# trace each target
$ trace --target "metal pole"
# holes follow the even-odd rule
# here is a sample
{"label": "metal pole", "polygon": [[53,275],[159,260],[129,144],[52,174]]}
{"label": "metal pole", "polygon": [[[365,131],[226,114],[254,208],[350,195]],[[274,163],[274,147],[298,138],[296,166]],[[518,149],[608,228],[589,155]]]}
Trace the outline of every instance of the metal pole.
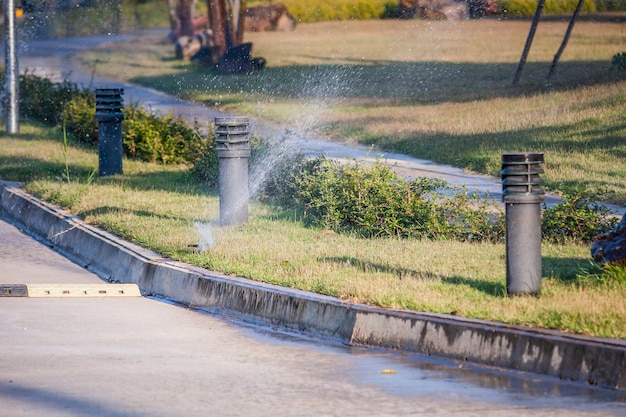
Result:
{"label": "metal pole", "polygon": [[248,128],[249,124],[248,117],[224,117],[215,119],[216,149],[219,162],[219,180],[220,216],[220,224],[224,226],[239,225],[247,222],[248,218],[249,183],[249,160],[251,153],[248,136],[249,132]]}
{"label": "metal pole", "polygon": [[123,107],[123,100],[122,95],[124,90],[120,88],[102,88],[96,90],[96,118],[98,122],[99,175],[104,176],[122,174],[123,145],[122,136],[122,122],[124,118]]}
{"label": "metal pole", "polygon": [[4,100],[6,123],[6,130],[8,134],[15,134],[19,132],[19,74],[16,44],[16,26],[15,15],[16,11],[15,7],[14,0],[4,0],[5,31],[5,95]]}
{"label": "metal pole", "polygon": [[508,153],[502,155],[502,173],[503,199],[505,203],[506,227],[506,249],[507,291],[509,295],[524,294],[536,295],[540,292],[542,275],[541,242],[541,217],[540,206],[545,200],[545,192],[542,186],[544,182],[539,175],[544,172],[542,166],[544,157],[542,153]]}

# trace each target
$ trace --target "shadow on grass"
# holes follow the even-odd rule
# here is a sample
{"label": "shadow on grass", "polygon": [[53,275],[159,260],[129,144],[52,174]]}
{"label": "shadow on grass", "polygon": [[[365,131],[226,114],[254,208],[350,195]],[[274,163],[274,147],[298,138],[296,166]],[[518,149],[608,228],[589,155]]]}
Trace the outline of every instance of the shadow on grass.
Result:
{"label": "shadow on grass", "polygon": [[215,186],[210,184],[202,184],[197,181],[189,171],[184,170],[169,170],[120,175],[98,178],[98,183],[105,185],[117,185],[123,188],[142,191],[162,191],[197,196],[213,196],[217,195],[217,190]]}
{"label": "shadow on grass", "polygon": [[387,273],[396,276],[399,280],[408,279],[418,279],[438,281],[443,283],[468,287],[481,292],[489,296],[500,297],[506,296],[506,288],[505,283],[490,282],[455,276],[448,277],[435,275],[428,273],[427,274],[413,269],[405,268],[399,268],[388,265],[373,263],[346,256],[340,257],[329,257],[320,259],[321,262],[332,262],[344,266],[348,265],[359,269],[365,273]]}
{"label": "shadow on grass", "polygon": [[374,99],[378,103],[395,106],[456,102],[461,103],[505,97],[518,97],[582,87],[606,84],[626,79],[626,71],[609,71],[611,61],[569,61],[560,63],[557,74],[548,84],[546,77],[550,63],[527,63],[522,81],[517,87],[511,84],[517,63],[464,63],[429,61],[425,62],[406,62],[383,60],[358,60],[342,58],[313,57],[328,64],[269,67],[253,74],[224,76],[204,67],[191,66],[187,72],[181,74],[137,77],[129,81],[187,97],[194,97],[198,94],[207,94],[220,99],[208,99],[211,105],[224,99],[245,102],[250,95],[271,96],[298,100],[315,99]]}
{"label": "shadow on grass", "polygon": [[[68,168],[71,182],[86,183],[96,168],[96,175],[95,180],[97,184],[108,185],[117,185],[123,188],[145,191],[161,191],[198,196],[202,195],[213,196],[217,194],[215,186],[200,184],[188,170],[174,170],[166,168],[162,171],[146,172],[134,174],[126,174],[102,177],[98,177],[97,167],[90,167],[69,163]],[[22,157],[0,157],[0,180],[27,182],[37,180],[50,180],[63,182],[66,174],[66,168],[64,163],[60,161],[51,161],[44,158]]]}
{"label": "shadow on grass", "polygon": [[[62,181],[66,171],[64,163],[50,161],[42,158],[20,157],[0,157],[0,178],[4,180],[26,182],[41,179],[49,179]],[[83,166],[69,164],[70,179],[87,179],[93,170]]]}
{"label": "shadow on grass", "polygon": [[[437,281],[452,285],[469,287],[486,295],[500,298],[507,297],[506,281],[498,282],[479,280],[457,276],[441,276],[428,274],[409,268],[399,268],[388,265],[374,263],[347,256],[329,257],[320,259],[320,262],[329,262],[344,266],[355,267],[365,273],[384,273],[396,276],[399,280],[408,279],[417,279]],[[542,257],[542,275],[565,284],[588,284],[591,277],[600,275],[603,270],[590,259]]]}
{"label": "shadow on grass", "polygon": [[130,209],[112,206],[102,206],[96,208],[80,212],[79,215],[85,218],[91,216],[99,217],[108,214],[130,214],[137,217],[152,218],[152,219],[157,218],[163,220],[171,220],[185,222],[191,220],[183,217],[160,214],[151,211]]}
{"label": "shadow on grass", "polygon": [[542,258],[542,273],[544,277],[548,277],[564,284],[577,284],[589,281],[590,276],[602,274],[602,270],[589,256],[589,259],[571,258],[565,258],[545,257]]}

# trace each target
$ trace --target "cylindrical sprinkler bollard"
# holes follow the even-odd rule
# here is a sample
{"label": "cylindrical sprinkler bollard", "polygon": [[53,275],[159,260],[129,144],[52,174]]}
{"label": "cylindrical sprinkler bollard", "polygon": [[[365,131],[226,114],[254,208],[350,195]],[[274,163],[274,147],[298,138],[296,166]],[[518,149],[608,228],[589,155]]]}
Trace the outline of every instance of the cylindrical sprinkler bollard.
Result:
{"label": "cylindrical sprinkler bollard", "polygon": [[104,176],[122,174],[122,161],[123,153],[122,130],[122,122],[124,118],[123,107],[123,88],[102,88],[96,90],[96,117],[98,124],[99,175]]}
{"label": "cylindrical sprinkler bollard", "polygon": [[249,121],[247,117],[227,117],[215,118],[216,148],[219,164],[219,188],[220,210],[220,224],[224,226],[239,225],[247,222],[248,218],[249,182],[249,169],[248,165],[251,152],[248,135],[249,131]]}
{"label": "cylindrical sprinkler bollard", "polygon": [[541,247],[541,205],[545,200],[545,192],[543,188],[543,181],[539,174],[544,172],[542,166],[544,159],[543,153],[507,153],[502,155],[502,172],[503,200],[505,204],[506,226],[506,253],[507,291],[509,295],[524,294],[538,294],[541,289],[542,270]]}

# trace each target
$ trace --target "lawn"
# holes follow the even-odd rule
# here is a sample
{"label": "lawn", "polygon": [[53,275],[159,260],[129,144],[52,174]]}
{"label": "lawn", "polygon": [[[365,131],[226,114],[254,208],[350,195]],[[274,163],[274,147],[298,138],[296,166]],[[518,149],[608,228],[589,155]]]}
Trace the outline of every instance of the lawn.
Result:
{"label": "lawn", "polygon": [[[521,84],[514,88],[510,81],[528,29],[528,23],[484,20],[458,23],[413,21],[338,22],[300,25],[295,33],[261,33],[247,36],[254,44],[254,56],[264,56],[269,64],[264,71],[249,75],[221,77],[209,70],[173,59],[173,45],[163,45],[160,38],[149,37],[132,44],[109,45],[79,57],[96,73],[147,85],[226,111],[259,117],[286,128],[321,137],[375,145],[485,173],[498,174],[500,152],[520,150],[546,152],[546,178],[554,188],[593,187],[606,202],[626,203],[626,182],[624,178],[626,76],[609,70],[610,57],[626,47],[624,26],[586,22],[578,25],[557,76],[549,83],[544,78],[566,24],[553,21],[542,26]],[[506,297],[505,245],[407,239],[364,239],[303,226],[297,214],[252,202],[249,222],[241,227],[217,228],[218,197],[193,180],[185,166],[162,166],[125,160],[124,175],[87,181],[98,162],[95,152],[75,146],[63,151],[60,131],[26,124],[18,137],[0,136],[0,179],[27,180],[26,190],[65,207],[88,221],[168,256],[217,271],[383,307],[436,312],[613,338],[626,339],[626,274],[620,268],[602,272],[590,259],[589,244],[543,245],[543,285],[540,297]],[[214,245],[202,254],[192,247],[202,240],[197,224],[204,224],[202,232],[211,235]]]}
{"label": "lawn", "polygon": [[567,22],[549,21],[540,24],[520,85],[512,86],[512,80],[529,28],[529,22],[492,20],[449,22],[375,20],[302,24],[292,33],[248,33],[245,40],[253,43],[253,55],[267,58],[267,69],[250,75],[219,76],[212,70],[174,59],[174,46],[161,43],[162,38],[147,37],[138,42],[111,45],[80,55],[82,62],[97,73],[145,85],[228,112],[257,117],[294,132],[336,140],[357,142],[461,167],[471,171],[499,176],[501,154],[505,152],[544,152],[546,156],[546,179],[553,188],[566,189],[581,186],[602,194],[601,200],[619,204],[626,204],[626,166],[620,162],[626,153],[626,71],[610,71],[611,56],[626,50],[626,35],[623,22],[578,21],[556,74],[550,81],[546,79],[550,64],[566,30]]}

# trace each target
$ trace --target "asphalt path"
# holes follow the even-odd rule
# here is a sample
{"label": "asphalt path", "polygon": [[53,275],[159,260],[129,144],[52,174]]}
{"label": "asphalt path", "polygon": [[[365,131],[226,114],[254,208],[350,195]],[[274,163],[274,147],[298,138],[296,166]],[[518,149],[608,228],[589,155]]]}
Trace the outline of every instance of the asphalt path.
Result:
{"label": "asphalt path", "polygon": [[[214,316],[175,305],[165,300],[144,297],[100,298],[96,297],[58,298],[0,297],[0,416],[286,416],[400,416],[417,415],[440,416],[626,416],[626,394],[563,382],[521,373],[472,368],[430,359],[350,347],[244,323],[228,317]],[[103,284],[100,278],[68,260],[7,222],[0,220],[0,284]]]}

